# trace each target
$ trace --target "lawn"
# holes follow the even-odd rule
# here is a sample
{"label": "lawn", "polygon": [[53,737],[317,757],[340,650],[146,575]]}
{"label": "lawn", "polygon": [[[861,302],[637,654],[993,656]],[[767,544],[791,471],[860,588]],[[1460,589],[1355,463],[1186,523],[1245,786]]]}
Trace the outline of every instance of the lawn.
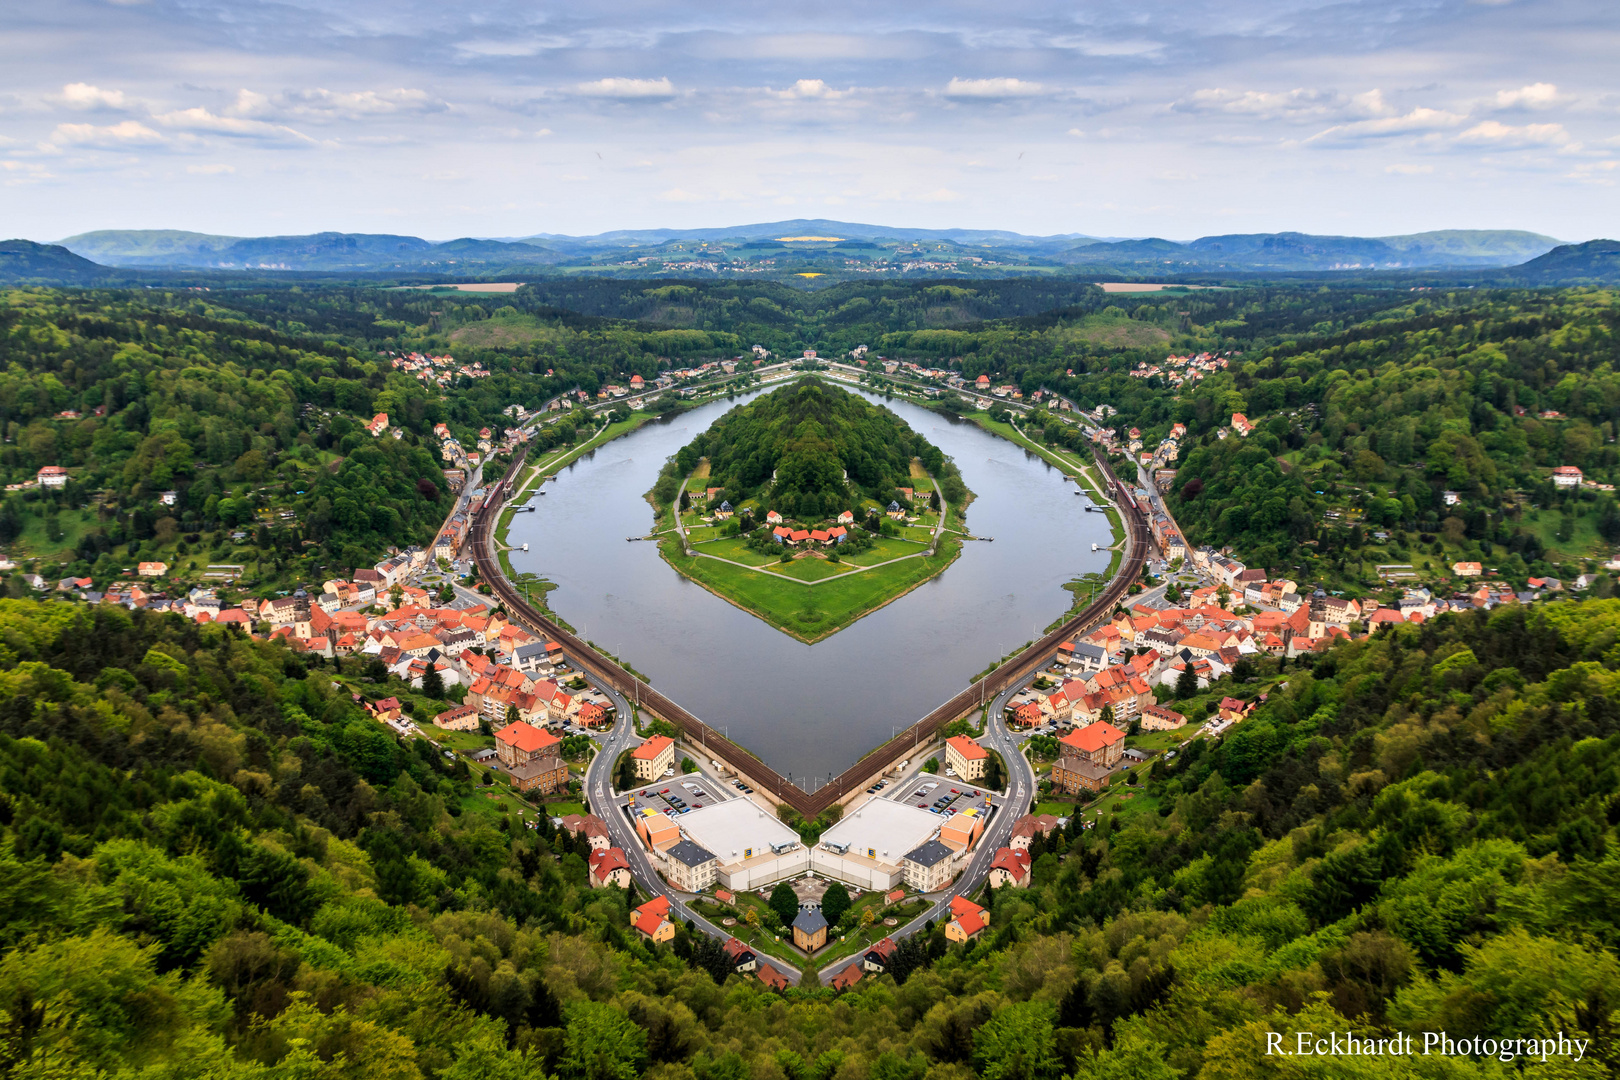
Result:
{"label": "lawn", "polygon": [[[949,536],[934,557],[905,560],[870,572],[838,574],[838,564],[806,559],[791,564],[796,572],[792,578],[773,570],[748,570],[711,559],[685,557],[677,542],[665,537],[659,544],[662,555],[678,572],[794,637],[813,644],[942,572],[960,553],[961,541]],[[820,582],[813,585],[797,578],[800,574]]]}

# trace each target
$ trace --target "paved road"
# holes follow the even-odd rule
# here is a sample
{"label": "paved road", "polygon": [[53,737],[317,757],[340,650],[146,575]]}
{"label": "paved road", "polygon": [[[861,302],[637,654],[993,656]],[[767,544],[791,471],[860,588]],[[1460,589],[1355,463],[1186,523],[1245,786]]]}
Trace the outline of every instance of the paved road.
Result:
{"label": "paved road", "polygon": [[[1032,674],[1003,690],[992,702],[986,733],[981,743],[999,752],[1007,767],[1006,795],[980,839],[967,867],[957,878],[952,887],[930,898],[934,901],[926,911],[887,936],[897,940],[918,932],[931,920],[938,921],[947,915],[951,899],[977,891],[984,881],[997,851],[1008,846],[1013,825],[1029,811],[1036,790],[1033,766],[1021,751],[1021,744],[1005,725],[1004,712],[1008,699],[1034,678]],[[823,984],[857,958],[850,956],[835,961],[819,972]]]}
{"label": "paved road", "polygon": [[[630,704],[610,687],[590,678],[593,684],[612,699],[616,710],[616,724],[600,741],[600,749],[587,769],[584,787],[592,811],[606,823],[613,843],[623,851],[642,893],[649,897],[662,895],[668,898],[674,919],[692,922],[698,929],[723,941],[734,935],[710,922],[689,907],[685,896],[668,887],[658,875],[638,837],[620,808],[614,792],[612,770],[620,753],[640,743],[634,731]],[[800,970],[763,953],[756,953],[759,963],[774,968],[796,984],[801,976]]]}

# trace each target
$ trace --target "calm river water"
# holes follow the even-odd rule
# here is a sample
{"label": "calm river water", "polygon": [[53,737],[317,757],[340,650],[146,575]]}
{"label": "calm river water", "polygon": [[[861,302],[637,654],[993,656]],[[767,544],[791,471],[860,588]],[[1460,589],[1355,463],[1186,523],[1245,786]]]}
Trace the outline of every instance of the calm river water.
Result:
{"label": "calm river water", "polygon": [[546,577],[561,586],[550,595],[553,608],[596,645],[621,654],[661,691],[810,790],[955,694],[995,657],[1029,640],[1066,610],[1071,596],[1060,585],[1082,573],[1105,571],[1110,553],[1090,549],[1111,542],[1105,516],[1083,512],[1088,500],[1041,458],[965,422],[952,420],[898,399],[885,404],[956,462],[976,498],[967,511],[969,528],[995,542],[970,542],[945,573],[814,646],[801,643],[681,577],[661,559],[653,542],[625,542],[650,530],[653,513],[644,498],[665,460],[747,395],[734,402],[717,401],[665,422],[653,422],[582,457],[532,499],[539,510],[515,517],[507,540],[531,549],[511,553],[514,568]]}

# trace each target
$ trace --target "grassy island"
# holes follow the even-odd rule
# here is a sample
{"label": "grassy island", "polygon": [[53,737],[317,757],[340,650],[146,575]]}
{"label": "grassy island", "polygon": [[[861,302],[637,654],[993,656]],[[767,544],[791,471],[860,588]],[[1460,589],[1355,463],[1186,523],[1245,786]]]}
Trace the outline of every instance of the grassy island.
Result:
{"label": "grassy island", "polygon": [[661,475],[649,499],[676,527],[660,541],[660,553],[678,572],[788,634],[809,643],[821,640],[937,575],[960,554],[961,540],[946,528],[962,529],[962,511],[971,497],[953,463],[889,410],[809,377],[730,412],[680,450]]}

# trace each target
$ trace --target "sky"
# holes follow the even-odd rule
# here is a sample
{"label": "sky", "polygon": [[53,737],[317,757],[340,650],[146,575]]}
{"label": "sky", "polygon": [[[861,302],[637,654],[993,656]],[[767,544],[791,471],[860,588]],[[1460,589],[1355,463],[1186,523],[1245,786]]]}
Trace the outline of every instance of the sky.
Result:
{"label": "sky", "polygon": [[406,233],[435,240],[660,227],[694,228],[811,216],[892,225],[1173,238],[1268,230],[1380,236],[1441,228],[1520,228],[1572,241],[1620,236],[1620,7],[1611,0],[1290,0],[857,3],[773,4],[681,0],[547,3],[399,0],[55,0],[0,9],[0,236],[48,241],[99,228],[174,228],[241,236],[328,231]]}

